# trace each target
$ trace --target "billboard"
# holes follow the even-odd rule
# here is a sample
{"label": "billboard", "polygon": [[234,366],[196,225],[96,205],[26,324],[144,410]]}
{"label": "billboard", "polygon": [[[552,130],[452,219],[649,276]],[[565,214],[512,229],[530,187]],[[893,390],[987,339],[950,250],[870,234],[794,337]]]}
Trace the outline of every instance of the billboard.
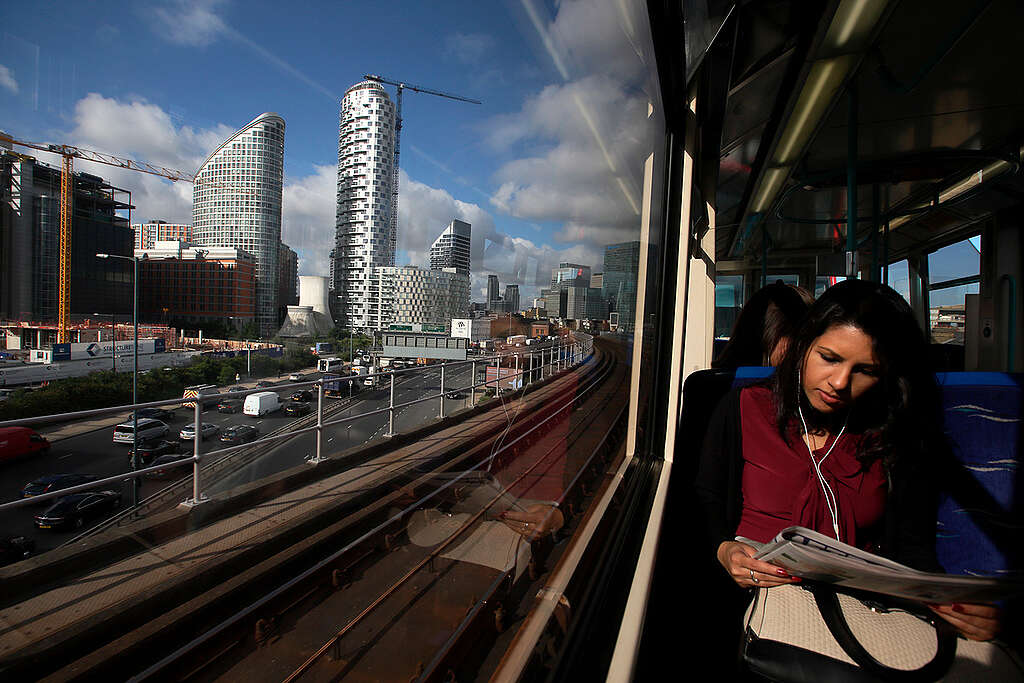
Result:
{"label": "billboard", "polygon": [[451,326],[452,324],[451,335],[453,337],[457,337],[471,339],[472,327],[472,319],[452,319]]}
{"label": "billboard", "polygon": [[[116,344],[116,355],[120,356],[134,353],[134,344],[132,340],[121,340],[117,341],[107,340],[108,341],[73,343],[61,343],[53,345],[48,359],[45,352],[40,353],[36,361],[37,355],[33,354],[32,361],[37,362],[57,362],[73,360],[88,360],[94,358],[109,358],[114,355]],[[166,344],[164,338],[139,339],[137,351],[141,354],[166,353]]]}
{"label": "billboard", "polygon": [[514,367],[508,367],[486,366],[486,382],[485,386],[490,389],[494,389],[500,385],[500,388],[505,390],[514,389],[518,389],[522,387],[522,377]]}

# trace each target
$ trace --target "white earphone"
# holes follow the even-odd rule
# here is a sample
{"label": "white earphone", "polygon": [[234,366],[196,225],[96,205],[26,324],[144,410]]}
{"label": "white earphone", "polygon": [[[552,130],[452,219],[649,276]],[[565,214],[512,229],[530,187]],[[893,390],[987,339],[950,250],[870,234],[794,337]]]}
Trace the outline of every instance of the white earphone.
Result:
{"label": "white earphone", "polygon": [[801,402],[802,382],[801,372],[798,368],[798,412],[803,428],[804,441],[820,486],[825,497],[826,505],[830,514],[835,535],[837,541],[841,541],[838,523],[838,502],[833,490],[821,472],[821,465],[838,443],[846,428],[849,416],[848,414],[842,426],[833,443],[819,461],[815,460],[813,452],[809,443],[809,434],[808,427],[802,412]]}

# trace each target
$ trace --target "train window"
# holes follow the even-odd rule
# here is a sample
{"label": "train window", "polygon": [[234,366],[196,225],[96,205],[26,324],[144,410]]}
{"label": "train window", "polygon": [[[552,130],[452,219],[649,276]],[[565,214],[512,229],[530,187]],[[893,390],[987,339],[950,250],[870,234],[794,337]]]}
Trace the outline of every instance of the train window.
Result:
{"label": "train window", "polygon": [[965,295],[978,293],[980,286],[980,236],[976,236],[942,248],[928,255],[929,280],[930,330],[933,342],[940,343],[964,344],[964,329],[966,318]]}
{"label": "train window", "polygon": [[887,284],[898,292],[909,302],[910,298],[909,269],[909,265],[907,260],[903,260],[889,265],[887,269]]}
{"label": "train window", "polygon": [[716,276],[715,287],[715,337],[728,337],[744,302],[743,290],[744,286],[744,278],[743,274],[731,275],[720,275]]}

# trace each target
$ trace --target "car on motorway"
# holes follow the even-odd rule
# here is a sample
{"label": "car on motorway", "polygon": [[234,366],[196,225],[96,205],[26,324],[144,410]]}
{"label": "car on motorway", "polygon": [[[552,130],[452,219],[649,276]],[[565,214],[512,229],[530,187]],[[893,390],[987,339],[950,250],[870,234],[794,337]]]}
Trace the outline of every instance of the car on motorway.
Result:
{"label": "car on motorway", "polygon": [[222,399],[217,406],[217,411],[220,413],[238,413],[243,404],[242,399]]}
{"label": "car on motorway", "polygon": [[[170,453],[178,453],[180,449],[180,442],[176,442],[165,440],[146,444],[140,444],[138,450],[139,460],[142,465],[147,465],[154,461],[157,457]],[[129,453],[129,463],[130,465],[132,451],[130,448]]]}
{"label": "car on motorway", "polygon": [[[161,438],[169,434],[169,428],[163,421],[147,418],[139,418],[137,422],[138,428],[138,441],[148,441]],[[135,421],[129,421],[115,426],[112,439],[114,443],[131,444],[135,441],[134,435],[135,431]]]}
{"label": "car on motorway", "polygon": [[[152,419],[164,422],[174,421],[176,414],[171,410],[155,407],[150,407],[137,410],[139,420],[146,419]],[[124,419],[126,422],[130,422],[134,419],[132,413],[128,413]]]}
{"label": "car on motorway", "polygon": [[266,388],[274,386],[274,383],[269,381],[261,381],[256,384],[256,388]]}
{"label": "car on motorway", "polygon": [[[200,439],[204,440],[219,433],[220,429],[218,425],[207,422],[201,423],[201,432]],[[195,422],[191,422],[184,426],[179,433],[180,440],[190,440],[194,439],[196,431]]]}
{"label": "car on motorway", "polygon": [[[189,472],[188,468],[182,466],[171,468],[154,470],[146,475],[149,479],[165,479],[177,476],[182,477]],[[193,458],[192,454],[187,453],[183,454],[170,454],[161,456],[153,461],[152,466],[155,467],[166,465],[183,460]]]}
{"label": "car on motorway", "polygon": [[49,453],[51,443],[32,429],[27,427],[7,427],[0,429],[0,462],[19,458],[24,456]]}
{"label": "car on motorway", "polygon": [[25,485],[20,492],[23,498],[31,497],[91,482],[99,478],[98,475],[70,473],[43,476]]}
{"label": "car on motorway", "polygon": [[30,537],[19,535],[5,535],[0,538],[0,566],[2,566],[16,562],[26,558],[35,550],[35,541]]}
{"label": "car on motorway", "polygon": [[299,381],[303,379],[303,374],[299,373],[291,373],[288,377],[289,382],[290,381]]}
{"label": "car on motorway", "polygon": [[299,416],[307,414],[311,412],[311,407],[308,402],[296,401],[291,401],[286,403],[283,409],[286,415],[293,416]]}
{"label": "car on motorway", "polygon": [[445,394],[447,399],[452,400],[463,400],[466,396],[465,394],[459,391],[450,391]]}
{"label": "car on motorway", "polygon": [[300,390],[292,393],[289,397],[289,401],[297,401],[308,402],[313,400],[313,392],[309,390]]}
{"label": "car on motorway", "polygon": [[227,391],[230,392],[244,392],[249,390],[246,387],[238,385],[230,387]]}
{"label": "car on motorway", "polygon": [[249,442],[255,440],[259,437],[259,429],[253,425],[237,425],[226,428],[221,434],[219,438],[220,442],[232,445],[237,445]]}
{"label": "car on motorway", "polygon": [[60,498],[48,509],[35,517],[36,528],[53,530],[71,528],[81,528],[86,521],[105,515],[117,509],[122,501],[120,492],[109,490],[75,493]]}

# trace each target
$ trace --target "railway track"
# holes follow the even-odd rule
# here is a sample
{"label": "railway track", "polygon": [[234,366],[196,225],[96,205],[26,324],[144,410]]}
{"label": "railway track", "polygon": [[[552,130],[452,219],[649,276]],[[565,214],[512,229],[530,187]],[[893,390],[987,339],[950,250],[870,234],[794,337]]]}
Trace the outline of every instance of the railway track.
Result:
{"label": "railway track", "polygon": [[[495,472],[523,459],[522,454],[537,449],[543,432],[564,440],[570,429],[588,435],[596,432],[579,421],[586,410],[551,415],[552,408],[572,400],[591,401],[615,364],[609,353],[600,353],[594,360],[503,405],[495,403],[489,414],[467,421],[462,436],[425,439],[413,445],[408,456],[393,459],[390,464],[364,463],[387,476],[326,516],[326,523],[308,523],[272,552],[254,553],[244,567],[208,567],[187,583],[195,590],[188,599],[177,589],[148,597],[143,614],[161,614],[159,618],[120,627],[115,622],[128,620],[128,609],[111,621],[104,641],[85,639],[70,641],[59,659],[44,663],[75,661],[54,672],[54,681],[103,674],[126,679],[154,664],[154,652],[165,653],[183,643],[176,654],[146,673],[144,678],[215,678],[224,667],[242,665],[246,653],[265,652],[282,636],[281,626],[323,601],[322,591],[366,581],[394,583],[395,571],[407,572],[431,553],[410,540],[409,525],[414,523],[416,540],[423,542],[419,532],[436,533],[436,520],[447,517],[453,505],[477,505],[478,491],[495,490],[494,472],[487,474],[485,463]],[[350,638],[381,617],[425,568],[449,565],[472,572],[480,565],[439,552],[347,631]],[[560,465],[566,485],[560,501],[566,517],[572,520],[583,481],[578,463]],[[524,540],[531,553],[514,574],[517,579],[538,570],[555,539],[549,537]],[[507,526],[484,509],[445,547],[455,550],[480,526]],[[515,487],[552,469],[542,460],[505,481]],[[37,666],[44,655],[39,652],[0,667],[11,674],[25,666]],[[337,595],[362,593],[363,582],[357,591],[337,591]],[[444,649],[454,652],[461,636]],[[411,564],[410,549],[422,555]],[[333,623],[330,636],[337,635],[339,622]],[[452,601],[464,612],[462,597]],[[417,660],[412,670],[430,664]],[[486,595],[481,589],[468,597]],[[434,527],[424,522],[431,514]],[[343,637],[337,646],[349,647]]]}
{"label": "railway track", "polygon": [[[403,493],[410,502],[376,529],[376,536],[349,544],[323,565],[280,586],[143,673],[138,679],[223,680],[256,677],[285,680],[432,680],[449,674],[454,660],[470,663],[464,654],[494,640],[513,617],[512,601],[523,599],[525,588],[539,578],[556,545],[567,540],[589,489],[594,464],[605,464],[598,451],[618,425],[601,419],[621,411],[615,370],[623,367],[607,357],[582,386],[558,393],[563,402],[543,416],[532,415],[521,428],[496,437],[501,446],[488,442],[428,470]],[[509,491],[552,475],[564,482],[560,495],[540,518],[551,527],[562,525],[556,535],[538,533],[525,524],[499,519],[498,511],[509,507]],[[486,466],[499,460],[516,461],[529,459],[522,467],[501,469],[507,480],[498,486],[486,476]],[[492,555],[501,546],[517,548],[512,554]],[[414,633],[432,633],[429,639],[411,637]],[[312,645],[320,635],[326,635],[317,648]]]}

